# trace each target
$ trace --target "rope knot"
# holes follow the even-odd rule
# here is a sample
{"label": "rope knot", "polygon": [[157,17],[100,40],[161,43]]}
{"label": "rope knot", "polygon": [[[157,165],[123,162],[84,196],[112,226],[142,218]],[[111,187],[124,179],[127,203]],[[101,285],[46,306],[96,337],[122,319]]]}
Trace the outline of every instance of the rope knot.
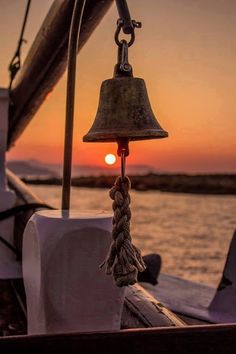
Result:
{"label": "rope knot", "polygon": [[136,284],[138,272],[141,272],[145,270],[145,265],[142,258],[140,250],[132,244],[132,241],[130,233],[130,226],[131,212],[129,207],[131,199],[130,200],[129,190],[131,186],[130,180],[127,176],[123,179],[119,176],[116,180],[114,185],[110,191],[110,197],[113,201],[112,207],[114,212],[113,221],[113,227],[112,234],[113,240],[107,257],[102,266],[105,265],[107,274],[112,274],[116,283],[119,287]]}

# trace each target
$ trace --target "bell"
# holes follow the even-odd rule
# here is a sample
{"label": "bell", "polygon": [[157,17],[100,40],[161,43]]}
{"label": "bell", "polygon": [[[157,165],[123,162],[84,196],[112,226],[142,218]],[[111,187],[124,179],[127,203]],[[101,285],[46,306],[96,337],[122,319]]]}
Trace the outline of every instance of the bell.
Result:
{"label": "bell", "polygon": [[145,83],[143,79],[130,76],[115,75],[112,79],[105,80],[102,84],[100,94],[99,107],[93,124],[90,130],[83,138],[83,142],[113,142],[122,139],[128,139],[129,141],[164,138],[168,136],[168,132],[164,131],[156,119],[152,110],[149,100]]}

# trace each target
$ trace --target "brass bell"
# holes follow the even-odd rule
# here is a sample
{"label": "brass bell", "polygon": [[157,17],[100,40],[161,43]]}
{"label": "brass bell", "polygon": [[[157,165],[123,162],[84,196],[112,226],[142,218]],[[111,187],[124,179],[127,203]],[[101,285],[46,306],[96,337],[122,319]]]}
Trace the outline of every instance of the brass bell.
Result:
{"label": "brass bell", "polygon": [[90,130],[83,138],[83,142],[112,142],[123,139],[131,141],[140,140],[164,138],[168,136],[168,132],[164,131],[156,119],[152,110],[149,100],[145,83],[143,79],[133,77],[131,65],[128,62],[128,56],[127,52],[128,48],[126,41],[122,41],[123,47],[120,48],[118,54],[118,63],[115,67],[114,76],[112,79],[105,80],[102,84],[100,92],[100,97],[98,109],[94,122]]}
{"label": "brass bell", "polygon": [[130,77],[114,77],[116,78],[106,80],[102,83],[100,95],[99,105],[95,120],[90,130],[83,138],[83,142],[113,142],[120,138],[127,138],[132,141],[139,140],[162,138],[167,137],[168,133],[164,131],[156,119],[154,115],[149,101],[145,83],[143,79]]}

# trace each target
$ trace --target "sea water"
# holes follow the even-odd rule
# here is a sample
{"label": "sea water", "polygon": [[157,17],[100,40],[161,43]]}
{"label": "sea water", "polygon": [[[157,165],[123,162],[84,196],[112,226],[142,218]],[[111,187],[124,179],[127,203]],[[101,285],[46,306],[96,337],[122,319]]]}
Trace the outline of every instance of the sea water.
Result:
{"label": "sea water", "polygon": [[[201,195],[169,193],[156,191],[131,191],[131,208],[132,212],[131,233],[134,242],[142,251],[143,255],[150,253],[159,253],[162,258],[162,271],[174,275],[183,277],[183,278],[216,286],[220,280],[231,238],[236,227],[236,196]],[[98,210],[111,211],[111,202],[107,189],[98,189],[80,188],[74,187],[71,193],[71,208],[81,210]],[[55,207],[60,208],[61,188],[57,186],[44,186],[30,186],[40,198]]]}

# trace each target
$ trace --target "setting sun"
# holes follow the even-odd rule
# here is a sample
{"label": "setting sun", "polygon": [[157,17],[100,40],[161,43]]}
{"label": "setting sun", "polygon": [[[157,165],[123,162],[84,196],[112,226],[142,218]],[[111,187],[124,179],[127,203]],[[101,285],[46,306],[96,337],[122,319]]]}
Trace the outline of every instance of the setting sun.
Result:
{"label": "setting sun", "polygon": [[116,161],[116,156],[113,154],[107,154],[104,159],[106,164],[111,165],[113,165]]}

